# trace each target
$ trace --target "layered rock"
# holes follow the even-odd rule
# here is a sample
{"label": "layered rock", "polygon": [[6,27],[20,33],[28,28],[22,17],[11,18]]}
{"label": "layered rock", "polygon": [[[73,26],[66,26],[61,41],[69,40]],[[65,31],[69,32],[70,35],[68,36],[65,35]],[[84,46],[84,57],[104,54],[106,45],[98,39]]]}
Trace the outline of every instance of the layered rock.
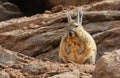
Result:
{"label": "layered rock", "polygon": [[56,5],[61,5],[68,6],[73,5],[71,6],[75,5],[73,6],[77,5],[81,5],[86,4],[97,1],[101,1],[99,0],[49,0],[51,4]]}
{"label": "layered rock", "polygon": [[[86,5],[76,7],[74,6],[65,7],[61,5],[57,6],[50,10],[45,12],[44,14],[39,14],[29,17],[24,17],[17,19],[12,19],[7,21],[1,22],[0,23],[0,45],[3,47],[0,47],[0,78],[53,78],[60,77],[63,78],[69,77],[76,78],[92,78],[92,76],[93,70],[94,72],[94,76],[96,78],[119,78],[119,50],[116,51],[111,53],[111,51],[115,50],[116,49],[120,49],[120,42],[119,44],[120,36],[120,14],[119,7],[120,1],[118,0],[106,0],[104,1],[98,2]],[[75,19],[77,10],[82,8],[84,13],[83,20],[83,25],[85,29],[86,30],[92,35],[95,40],[96,44],[97,44],[98,52],[97,60],[99,60],[97,63],[95,71],[94,70],[94,69],[96,65],[80,65],[73,63],[64,64],[59,62],[58,58],[59,44],[61,38],[65,32],[68,23],[67,22],[65,12],[69,10],[71,10],[71,15],[73,19],[74,17]],[[8,5],[3,5],[9,10],[14,11],[18,11]],[[104,55],[105,52],[109,52],[108,54]],[[105,55],[102,57],[100,56]]]}
{"label": "layered rock", "polygon": [[[64,74],[65,73],[73,75],[73,77],[82,77],[84,78],[84,76],[91,77],[92,77],[91,73],[92,73],[95,67],[94,65],[85,65],[69,64],[64,64],[58,63],[47,61],[38,60],[31,57],[26,56],[22,54],[8,50],[2,47],[0,47],[0,78],[44,78],[48,77],[52,78],[55,74],[55,78],[58,75]],[[78,74],[77,75],[75,71],[77,71]],[[66,77],[64,76],[63,76],[64,78]]]}

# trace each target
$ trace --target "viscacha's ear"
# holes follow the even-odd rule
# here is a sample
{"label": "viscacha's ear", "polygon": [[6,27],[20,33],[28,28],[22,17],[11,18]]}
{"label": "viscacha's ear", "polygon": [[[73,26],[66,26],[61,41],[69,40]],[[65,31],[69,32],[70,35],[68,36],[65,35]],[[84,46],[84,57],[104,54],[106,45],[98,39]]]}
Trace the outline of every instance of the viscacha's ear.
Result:
{"label": "viscacha's ear", "polygon": [[66,14],[68,22],[71,22],[72,20],[71,16],[70,16],[69,12],[66,12]]}
{"label": "viscacha's ear", "polygon": [[77,16],[76,20],[78,24],[82,24],[83,14],[82,10],[78,10]]}

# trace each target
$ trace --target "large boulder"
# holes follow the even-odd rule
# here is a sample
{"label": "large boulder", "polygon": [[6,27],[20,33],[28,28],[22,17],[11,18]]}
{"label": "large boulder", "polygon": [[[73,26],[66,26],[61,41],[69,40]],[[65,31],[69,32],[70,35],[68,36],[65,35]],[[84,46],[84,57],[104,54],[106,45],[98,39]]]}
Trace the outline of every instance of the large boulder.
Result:
{"label": "large boulder", "polygon": [[107,53],[100,58],[97,62],[96,67],[94,73],[94,77],[92,78],[120,78],[120,49],[115,51],[114,51],[110,53]]}

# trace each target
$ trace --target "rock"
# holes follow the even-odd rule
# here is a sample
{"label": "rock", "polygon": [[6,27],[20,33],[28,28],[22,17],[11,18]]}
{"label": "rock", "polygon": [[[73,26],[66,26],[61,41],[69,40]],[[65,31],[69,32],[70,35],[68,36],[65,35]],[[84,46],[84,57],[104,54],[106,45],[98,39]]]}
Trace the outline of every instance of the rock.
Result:
{"label": "rock", "polygon": [[[34,65],[27,66],[25,65],[29,63],[27,61],[32,62],[29,59],[24,61],[17,53],[10,52],[13,51],[19,52],[24,54],[42,59],[45,61],[47,60],[43,58],[48,58],[48,59],[56,62],[57,60],[58,62],[58,55],[57,57],[58,51],[59,43],[66,29],[67,23],[65,13],[66,12],[62,11],[62,6],[60,6],[60,12],[56,11],[54,11],[58,13],[44,14],[40,14],[33,16],[29,17],[25,17],[17,19],[13,19],[8,21],[2,22],[0,24],[0,45],[1,45],[5,48],[10,50],[12,51],[2,50],[3,52],[6,51],[5,54],[1,54],[1,58],[0,59],[4,59],[0,61],[0,62],[4,67],[4,65],[7,67],[12,66],[15,68],[23,68],[24,72],[29,74],[34,72],[34,74],[37,74],[41,67],[40,68],[36,68],[36,66],[39,66],[39,64],[35,64],[37,65],[34,67]],[[120,11],[85,11],[84,14],[84,21],[85,23],[83,23],[84,27],[88,32],[92,34],[95,40],[98,47],[98,57],[99,57],[104,54],[104,52],[113,50],[115,49],[119,49],[119,44],[120,46],[119,39],[119,34],[120,29],[119,25],[120,23],[119,19],[120,15]],[[76,13],[77,8],[76,7],[72,10],[70,10],[74,13],[72,15],[74,18]],[[21,60],[19,63],[19,58],[23,60],[25,64],[21,65]],[[103,16],[104,18],[105,19],[101,18],[98,19],[98,16]],[[9,9],[8,7],[8,11],[9,10],[15,11],[13,9]],[[7,58],[3,57],[3,55],[8,57]],[[93,22],[94,23],[89,23],[89,22]],[[16,62],[18,62],[17,66],[16,63]],[[5,6],[6,8],[9,6]],[[96,20],[98,21],[100,22],[96,22]],[[86,21],[90,21],[88,22],[86,23]],[[26,66],[24,69],[24,65]],[[82,8],[85,9],[87,8]],[[29,70],[30,72],[27,71]],[[36,71],[31,71],[34,70]],[[117,40],[117,44],[116,42]]]}
{"label": "rock", "polygon": [[80,75],[79,71],[75,71],[77,72],[67,72],[56,75],[55,75],[47,78],[80,78]]}
{"label": "rock", "polygon": [[52,12],[54,13],[59,12],[63,10],[63,6],[61,5],[59,5],[54,7],[51,9],[51,13]]}
{"label": "rock", "polygon": [[[93,10],[97,11],[106,10],[119,10],[120,8],[120,0],[104,0],[97,3],[93,4],[92,5],[89,9],[89,10],[93,11]],[[92,7],[92,8],[91,9],[91,7]]]}
{"label": "rock", "polygon": [[23,16],[22,12],[21,12],[17,6],[9,2],[5,2],[1,4],[0,7],[0,21],[9,20],[7,19],[15,18]]}
{"label": "rock", "polygon": [[49,0],[51,4],[56,5],[62,5],[66,6],[75,5],[81,5],[86,4],[97,1],[101,1],[99,0],[62,0],[64,1],[58,0]]}
{"label": "rock", "polygon": [[55,49],[50,51],[46,53],[41,54],[35,57],[38,59],[47,60],[57,62],[59,61],[58,54],[58,50],[59,52],[58,48]]}
{"label": "rock", "polygon": [[24,67],[22,70],[22,72],[32,75],[37,75],[42,74],[48,71],[46,67],[45,67],[40,63],[36,61],[34,61]]}
{"label": "rock", "polygon": [[[64,69],[66,70],[66,68],[69,69],[71,69],[66,71],[62,70],[63,71],[65,72],[60,72],[59,70],[59,72],[55,74],[55,72],[52,74],[51,72],[52,76],[51,74],[48,78],[92,78],[92,74],[91,76],[90,72],[91,74],[94,69],[94,66],[90,65],[79,65],[81,66],[72,64],[67,64]],[[59,68],[58,67],[59,66],[60,67],[65,67],[61,65],[59,65],[57,66],[54,66],[56,67],[60,70],[62,69]],[[54,63],[53,65],[55,65]],[[57,68],[55,68],[55,69],[56,69]]]}
{"label": "rock", "polygon": [[18,69],[9,68],[5,68],[5,71],[9,74],[10,78],[25,78],[24,74]]}
{"label": "rock", "polygon": [[19,12],[20,11],[18,7],[15,5],[9,2],[4,2],[2,5],[6,10],[15,12]]}
{"label": "rock", "polygon": [[25,78],[25,77],[21,71],[20,73],[20,69],[22,69],[29,61],[30,63],[30,59],[32,62],[33,58],[28,57],[18,53],[8,50],[4,49],[6,48],[0,47],[0,78],[12,78],[10,77],[15,78]]}
{"label": "rock", "polygon": [[[93,35],[96,41],[98,49],[98,57],[97,55],[98,58],[104,54],[104,52],[108,52],[118,49],[120,49],[119,45],[120,47],[120,41],[119,43],[120,37],[120,27],[117,27],[112,29],[99,33]],[[113,24],[113,26],[114,26],[114,25]]]}
{"label": "rock", "polygon": [[[59,74],[57,74],[53,76],[51,76],[47,78],[92,78],[92,75],[90,74],[89,73],[93,73],[91,72],[91,68],[93,68],[94,71],[94,67],[90,65],[90,66],[89,65],[87,66],[87,65],[86,66],[85,65],[78,66],[78,68],[76,68],[76,65],[73,66],[73,65],[70,66],[69,64],[70,68],[74,68],[71,71],[63,72]],[[85,71],[83,72],[83,71]],[[88,73],[88,72],[90,72]],[[79,69],[78,68],[79,68]],[[87,69],[87,70],[86,70]],[[86,72],[86,73],[85,73]]]}
{"label": "rock", "polygon": [[[66,77],[71,77],[69,78],[74,77],[88,78],[86,77],[90,78],[92,77],[91,73],[92,73],[95,67],[94,65],[84,65],[70,64],[63,64],[47,61],[41,62],[43,61],[39,62],[35,61],[37,62],[32,62],[24,67],[22,70],[22,73],[25,73],[27,77],[41,77],[43,78],[48,77],[52,78],[52,77],[54,78],[62,76],[63,78]],[[66,75],[70,74],[69,75],[69,76]]]}
{"label": "rock", "polygon": [[[62,75],[62,77],[66,77],[69,73],[69,77],[75,77],[79,78],[77,77],[86,78],[90,78],[92,77],[91,73],[92,73],[95,67],[94,65],[83,65],[68,63],[70,64],[63,64],[56,62],[46,61],[48,60],[44,61],[35,59],[31,57],[26,56],[20,53],[14,52],[6,49],[2,47],[0,47],[0,58],[1,56],[0,61],[0,78],[44,78],[49,77],[51,78],[52,76],[55,77],[59,77],[57,76]],[[1,59],[2,57],[3,59],[3,60]]]}
{"label": "rock", "polygon": [[[94,70],[94,78],[120,78],[119,72],[120,73],[119,67],[120,69],[120,55],[119,50],[118,50],[114,52],[110,53],[111,51],[116,50],[114,49],[120,49],[120,25],[120,13],[119,0],[104,0],[106,1],[97,2],[86,5],[76,7],[76,6],[69,8],[71,7],[57,6],[43,14],[39,14],[29,17],[24,17],[17,19],[12,19],[7,21],[1,22],[0,23],[0,45],[3,47],[0,47],[0,77],[3,78],[55,78],[59,77],[64,78],[69,77],[76,78],[93,78],[92,74]],[[98,60],[96,68],[95,69],[95,65],[80,65],[73,63],[69,63],[65,64],[61,63],[58,62],[58,57],[59,43],[62,37],[66,30],[67,24],[68,24],[66,18],[65,11],[67,10],[71,10],[71,15],[74,19],[76,15],[76,11],[82,8],[84,12],[83,23],[84,28],[92,35],[96,42],[98,50],[98,59],[101,55],[102,57]],[[10,3],[1,4],[1,7],[4,8],[5,12],[16,12],[15,13],[19,11],[16,6]],[[72,2],[66,0],[62,2],[66,2],[65,6],[72,5],[70,4],[77,5],[79,4],[74,0]],[[79,5],[83,4],[88,1],[79,0],[82,1]],[[105,52],[109,52],[106,55],[102,56]],[[63,1],[59,1],[58,4],[60,3]],[[52,4],[52,0],[50,0],[51,2]]]}
{"label": "rock", "polygon": [[[85,5],[84,6],[81,7],[85,7],[88,9],[86,10],[93,11],[98,11],[105,10],[103,11],[108,10],[119,10],[120,8],[120,1],[118,0],[111,0],[113,1],[109,0],[70,0],[72,1],[68,0],[63,0],[65,1],[57,0],[49,0],[49,4],[52,3],[50,4],[55,6],[56,5],[61,5],[69,7],[67,6],[73,6],[77,5],[78,6],[83,5]],[[87,5],[86,5],[83,4],[89,4]],[[97,1],[99,2],[96,2]]]}
{"label": "rock", "polygon": [[64,72],[53,76],[47,77],[50,78],[92,78],[92,75],[87,73],[81,72],[80,70],[76,69],[75,70],[68,72]]}
{"label": "rock", "polygon": [[[107,31],[107,30],[120,27],[119,25],[120,23],[119,19],[117,22],[117,20],[115,21],[107,21],[101,22],[89,23],[84,25],[85,29],[92,34],[94,34]],[[95,41],[98,43],[98,40]]]}
{"label": "rock", "polygon": [[0,65],[4,68],[9,67],[20,68],[27,64],[29,62],[33,60],[33,58],[28,57],[18,53],[8,50],[0,46]]}
{"label": "rock", "polygon": [[110,53],[106,53],[97,61],[96,68],[95,69],[93,78],[120,78],[120,68],[119,70],[120,66],[120,49],[118,50],[116,50]]}
{"label": "rock", "polygon": [[0,71],[0,78],[10,78],[9,74],[3,70],[4,71]]}
{"label": "rock", "polygon": [[[8,50],[7,50],[3,48],[1,49],[0,50],[0,63],[4,66],[13,66],[11,65],[15,64],[16,59],[16,55],[15,55]],[[0,46],[0,48],[1,48],[1,47]]]}

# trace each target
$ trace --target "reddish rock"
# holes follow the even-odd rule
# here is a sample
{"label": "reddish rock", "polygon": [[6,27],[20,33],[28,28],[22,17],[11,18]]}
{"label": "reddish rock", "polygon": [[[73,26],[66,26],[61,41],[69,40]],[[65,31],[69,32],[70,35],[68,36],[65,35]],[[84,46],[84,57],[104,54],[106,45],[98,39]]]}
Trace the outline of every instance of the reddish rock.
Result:
{"label": "reddish rock", "polygon": [[95,69],[93,78],[120,78],[120,50],[116,50],[110,53],[106,53],[97,61],[96,68]]}
{"label": "reddish rock", "polygon": [[54,13],[59,12],[63,10],[63,6],[62,5],[58,5],[58,6],[52,8],[51,11]]}
{"label": "reddish rock", "polygon": [[92,78],[92,76],[88,74],[88,75],[84,73],[80,73],[79,71],[74,71],[70,72],[66,72],[56,75],[55,75],[47,78]]}
{"label": "reddish rock", "polygon": [[45,61],[35,59],[31,57],[26,56],[22,54],[18,53],[8,50],[7,50],[2,47],[0,47],[0,78],[42,78],[51,77],[49,78],[56,77],[60,77],[58,76],[62,75],[61,77],[65,78],[66,77],[72,77],[76,78],[74,77],[88,78],[86,77],[91,78],[92,76],[91,72],[92,73],[95,67],[94,65],[83,65],[68,63],[70,64],[63,64],[55,62]]}
{"label": "reddish rock", "polygon": [[81,5],[86,4],[97,1],[102,1],[100,0],[49,0],[50,3],[54,5],[62,5],[66,6],[73,5]]}

